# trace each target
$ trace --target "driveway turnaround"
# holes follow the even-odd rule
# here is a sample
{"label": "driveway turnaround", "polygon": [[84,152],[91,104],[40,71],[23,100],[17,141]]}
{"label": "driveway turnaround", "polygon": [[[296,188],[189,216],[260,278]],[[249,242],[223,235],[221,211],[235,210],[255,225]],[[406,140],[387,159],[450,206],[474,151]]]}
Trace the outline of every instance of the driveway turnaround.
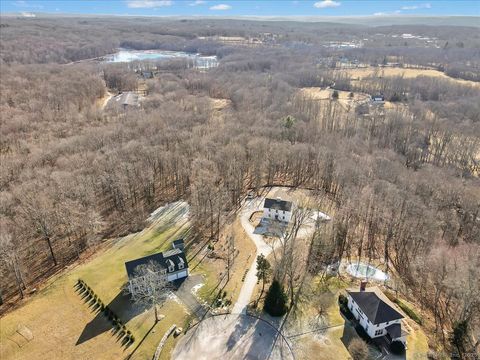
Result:
{"label": "driveway turnaround", "polygon": [[177,344],[172,354],[172,359],[179,360],[201,360],[205,359],[212,360],[236,360],[242,359],[271,360],[278,359],[289,360],[293,359],[291,351],[280,335],[276,341],[277,330],[267,322],[247,315],[239,314],[227,314],[214,316],[206,319],[190,330]]}

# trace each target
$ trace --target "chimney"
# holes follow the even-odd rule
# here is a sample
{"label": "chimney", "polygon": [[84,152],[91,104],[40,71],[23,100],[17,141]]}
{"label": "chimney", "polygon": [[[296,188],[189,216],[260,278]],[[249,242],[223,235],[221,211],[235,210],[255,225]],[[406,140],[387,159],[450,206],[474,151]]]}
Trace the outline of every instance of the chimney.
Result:
{"label": "chimney", "polygon": [[360,291],[365,291],[367,283],[367,281],[361,281],[360,286]]}

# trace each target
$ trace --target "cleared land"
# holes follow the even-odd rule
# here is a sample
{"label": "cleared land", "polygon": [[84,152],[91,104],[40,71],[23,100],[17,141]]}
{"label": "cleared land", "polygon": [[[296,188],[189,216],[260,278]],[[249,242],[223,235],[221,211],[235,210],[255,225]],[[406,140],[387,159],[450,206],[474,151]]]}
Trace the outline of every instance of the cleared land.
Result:
{"label": "cleared land", "polygon": [[[105,246],[106,250],[96,255],[92,260],[73,268],[69,271],[50,280],[40,292],[18,309],[1,318],[0,335],[0,356],[1,360],[18,359],[119,359],[133,353],[132,359],[143,359],[150,358],[166,330],[173,324],[182,326],[187,314],[185,307],[175,298],[168,300],[159,311],[166,316],[153,329],[154,321],[153,311],[134,305],[122,293],[122,287],[127,280],[123,262],[169,248],[171,241],[188,231],[188,204],[177,202],[158,211],[151,227],[137,234],[114,240]],[[136,341],[128,348],[123,347],[111,331],[111,325],[104,316],[93,313],[74,289],[74,285],[78,278],[83,279],[100,297],[104,303],[109,305],[136,337]],[[24,326],[32,332],[33,339],[28,341],[16,332],[19,326]],[[161,358],[167,359],[176,340],[170,338],[164,347]],[[149,334],[142,343],[143,338],[150,330]]]}
{"label": "cleared land", "polygon": [[480,83],[466,80],[453,78],[438,70],[426,69],[414,69],[390,67],[381,68],[379,67],[368,67],[366,68],[344,69],[338,71],[349,76],[351,78],[361,80],[372,76],[381,77],[394,77],[401,76],[405,78],[415,78],[421,76],[444,78],[463,85],[480,86]]}

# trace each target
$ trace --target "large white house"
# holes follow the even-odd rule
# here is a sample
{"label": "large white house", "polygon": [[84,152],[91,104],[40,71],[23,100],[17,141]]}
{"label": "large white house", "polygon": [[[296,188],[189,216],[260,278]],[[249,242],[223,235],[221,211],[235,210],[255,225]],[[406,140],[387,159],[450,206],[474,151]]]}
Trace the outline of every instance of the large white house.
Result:
{"label": "large white house", "polygon": [[370,338],[375,338],[385,336],[389,342],[396,341],[400,341],[406,346],[406,337],[407,333],[402,330],[401,322],[404,316],[397,311],[395,305],[389,301],[386,297],[377,287],[373,287],[358,291],[351,291],[347,290],[348,307],[354,316],[359,322]]}
{"label": "large white house", "polygon": [[269,219],[276,220],[289,223],[292,215],[292,202],[283,200],[279,198],[274,199],[270,198],[266,198],[264,202],[264,206],[263,217]]}
{"label": "large white house", "polygon": [[[130,293],[134,296],[135,294],[135,290],[141,281],[138,281],[138,275],[137,270],[140,265],[147,265],[152,263],[156,265],[162,270],[157,273],[160,278],[166,275],[167,281],[173,281],[187,277],[189,275],[188,264],[185,253],[183,251],[183,239],[180,245],[180,241],[176,241],[172,244],[173,249],[126,262],[125,264],[127,275],[129,280],[127,285]],[[181,245],[182,249],[178,247]]]}

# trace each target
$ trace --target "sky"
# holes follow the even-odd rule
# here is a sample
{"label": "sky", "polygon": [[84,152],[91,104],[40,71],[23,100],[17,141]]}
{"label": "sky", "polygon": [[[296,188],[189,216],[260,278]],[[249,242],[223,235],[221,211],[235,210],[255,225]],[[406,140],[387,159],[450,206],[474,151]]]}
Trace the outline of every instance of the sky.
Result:
{"label": "sky", "polygon": [[84,14],[96,14],[170,16],[176,15],[185,16],[299,16],[359,16],[374,15],[379,16],[420,15],[428,16],[441,15],[471,15],[480,16],[480,0],[467,1],[459,0],[436,0],[426,1],[392,0],[300,0],[296,1],[286,0],[222,0],[218,1],[210,0],[109,0],[105,1],[81,0],[0,0],[0,13],[19,13],[27,16],[33,13]]}

